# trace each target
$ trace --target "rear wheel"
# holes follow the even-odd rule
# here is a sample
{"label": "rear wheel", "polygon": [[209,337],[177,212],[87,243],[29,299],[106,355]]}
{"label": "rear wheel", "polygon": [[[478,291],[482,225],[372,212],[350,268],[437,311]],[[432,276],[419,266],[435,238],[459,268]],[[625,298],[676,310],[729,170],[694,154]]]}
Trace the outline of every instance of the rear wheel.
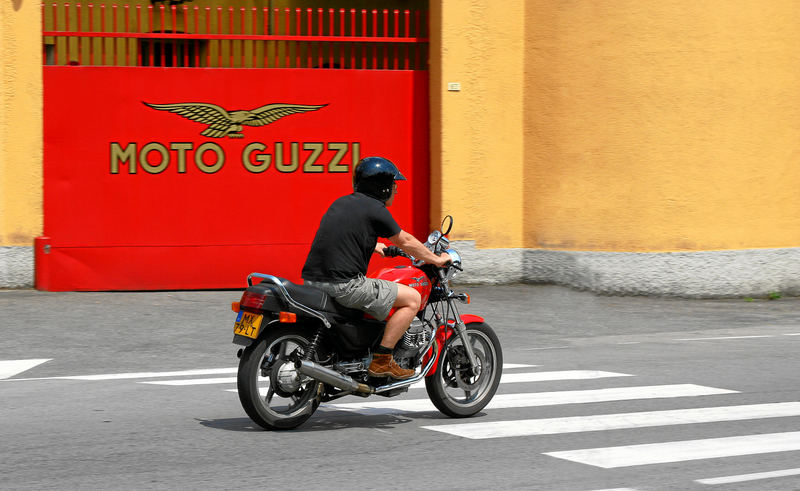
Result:
{"label": "rear wheel", "polygon": [[454,334],[447,340],[437,363],[436,374],[426,378],[426,389],[433,404],[443,413],[452,417],[468,417],[477,413],[489,403],[497,390],[502,372],[503,357],[499,341],[493,330],[486,323],[471,323],[466,325],[466,334],[475,356],[478,367],[474,374],[471,369],[466,350],[459,334]]}
{"label": "rear wheel", "polygon": [[301,357],[305,354],[314,334],[305,329],[281,327],[273,327],[267,335],[259,339],[244,350],[240,360],[237,383],[240,402],[250,418],[263,428],[273,430],[294,429],[309,419],[319,405],[320,383],[297,372],[289,357],[294,354]]}

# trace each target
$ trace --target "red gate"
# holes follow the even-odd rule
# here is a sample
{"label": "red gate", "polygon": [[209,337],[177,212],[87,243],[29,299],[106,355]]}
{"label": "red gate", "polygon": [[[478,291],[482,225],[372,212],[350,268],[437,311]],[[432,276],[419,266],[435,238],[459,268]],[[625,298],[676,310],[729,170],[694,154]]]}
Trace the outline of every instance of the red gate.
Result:
{"label": "red gate", "polygon": [[[47,290],[125,290],[223,288],[240,287],[249,271],[262,271],[296,280],[320,217],[332,200],[351,191],[352,166],[361,156],[382,155],[394,160],[408,178],[391,210],[402,227],[421,237],[428,227],[428,108],[427,71],[414,69],[427,40],[420,34],[419,14],[391,11],[342,11],[331,9],[239,9],[215,10],[186,7],[147,9],[148,23],[137,25],[133,9],[104,8],[104,31],[115,22],[120,32],[97,32],[100,21],[75,6],[54,8],[45,18],[45,51],[52,66],[44,66],[45,113],[44,236],[37,240],[37,288]],[[207,32],[228,25],[227,32]],[[110,66],[83,66],[86,61]]]}

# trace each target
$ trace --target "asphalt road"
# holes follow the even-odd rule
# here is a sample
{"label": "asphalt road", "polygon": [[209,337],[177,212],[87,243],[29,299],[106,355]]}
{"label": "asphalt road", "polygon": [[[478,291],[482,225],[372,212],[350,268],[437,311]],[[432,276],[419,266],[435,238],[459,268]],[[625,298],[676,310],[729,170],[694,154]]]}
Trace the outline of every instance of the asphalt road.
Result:
{"label": "asphalt road", "polygon": [[[692,300],[604,297],[553,286],[469,287],[473,302],[461,312],[482,315],[501,337],[507,369],[494,403],[471,419],[452,420],[434,411],[414,411],[407,401],[426,398],[425,389],[413,389],[397,399],[347,397],[320,409],[303,427],[287,433],[258,430],[241,409],[234,387],[237,347],[231,344],[235,292],[48,293],[0,290],[0,489],[393,489],[680,490],[703,489],[748,490],[800,490],[800,299],[759,300]],[[30,360],[28,371],[19,360]]]}

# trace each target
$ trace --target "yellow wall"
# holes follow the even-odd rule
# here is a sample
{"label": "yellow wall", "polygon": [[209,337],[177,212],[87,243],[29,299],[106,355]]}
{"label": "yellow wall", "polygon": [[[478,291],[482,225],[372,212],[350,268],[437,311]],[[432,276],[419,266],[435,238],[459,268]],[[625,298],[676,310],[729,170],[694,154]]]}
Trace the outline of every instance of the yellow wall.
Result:
{"label": "yellow wall", "polygon": [[40,10],[40,3],[29,0],[0,1],[0,148],[0,246],[33,246],[33,238],[42,234],[42,88]]}
{"label": "yellow wall", "polygon": [[[502,2],[450,0],[434,8],[432,55],[432,162],[443,167],[434,177],[432,221],[443,212],[454,213],[460,222],[455,239],[475,239],[479,249],[516,247],[600,251],[686,251],[800,246],[800,63],[800,10],[795,0],[706,0],[615,0],[599,2],[537,0]],[[447,93],[446,82],[461,81],[462,93]]]}
{"label": "yellow wall", "polygon": [[[524,24],[524,0],[508,0],[499,9],[496,2],[473,2],[455,1],[431,2],[431,47],[430,87],[431,93],[431,157],[432,179],[431,222],[437,225],[443,214],[452,214],[456,221],[452,239],[474,239],[479,247],[523,247],[522,211],[523,207],[524,149],[523,144],[524,60],[523,56]],[[448,92],[449,82],[461,83],[460,92]]]}
{"label": "yellow wall", "polygon": [[525,243],[527,247],[577,250],[672,251],[800,246],[800,73],[797,54],[800,43],[800,10],[796,1],[721,0],[697,2],[689,0],[570,2],[526,1],[525,76]]}

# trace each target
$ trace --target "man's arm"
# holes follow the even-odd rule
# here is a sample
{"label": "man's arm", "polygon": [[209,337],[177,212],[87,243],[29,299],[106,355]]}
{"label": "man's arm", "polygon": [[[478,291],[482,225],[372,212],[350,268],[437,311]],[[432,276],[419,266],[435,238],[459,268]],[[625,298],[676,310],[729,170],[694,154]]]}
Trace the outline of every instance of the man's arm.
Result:
{"label": "man's arm", "polygon": [[439,256],[434,254],[418,240],[414,236],[402,230],[397,234],[388,238],[389,240],[405,252],[415,258],[439,267],[444,267],[451,259],[447,253],[443,253]]}

